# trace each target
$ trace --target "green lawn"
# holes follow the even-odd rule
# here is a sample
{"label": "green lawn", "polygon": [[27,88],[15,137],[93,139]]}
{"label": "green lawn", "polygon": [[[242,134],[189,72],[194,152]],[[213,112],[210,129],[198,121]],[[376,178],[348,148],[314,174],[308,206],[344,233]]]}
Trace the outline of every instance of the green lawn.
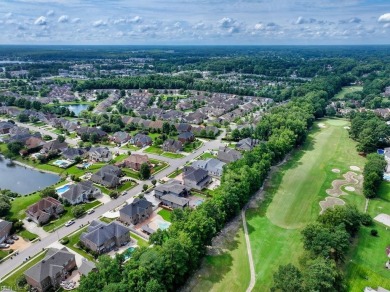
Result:
{"label": "green lawn", "polygon": [[122,168],[122,172],[124,172],[126,177],[127,176],[135,179],[140,179],[139,176],[139,172],[132,170],[134,169],[126,168]]}
{"label": "green lawn", "polygon": [[165,210],[167,209],[163,209],[159,211],[158,214],[159,215],[166,221],[171,222],[171,215],[172,215],[171,211]]}
{"label": "green lawn", "polygon": [[37,238],[38,238],[38,235],[35,234],[28,231],[28,230],[24,230],[20,232],[17,234],[26,240],[31,241],[32,241]]}
{"label": "green lawn", "polygon": [[12,219],[23,219],[26,217],[25,212],[26,208],[35,203],[41,199],[40,195],[37,193],[34,194],[15,198],[12,202],[11,207],[11,209],[9,213],[9,218]]}
{"label": "green lawn", "polygon": [[[222,254],[214,256],[206,256],[204,261],[200,270],[195,273],[196,280],[195,284],[190,287],[190,291],[212,291],[216,292],[219,291],[223,292],[230,291],[245,291],[248,287],[250,279],[250,275],[249,264],[247,256],[245,239],[244,237],[243,228],[241,227],[236,235],[233,235],[233,240],[227,243]],[[252,290],[255,291],[262,291],[260,290]]]}
{"label": "green lawn", "polygon": [[137,184],[131,181],[128,181],[122,184],[118,187],[118,192],[122,192],[126,190],[128,190],[136,186]]}
{"label": "green lawn", "polygon": [[166,162],[154,159],[150,159],[150,162],[155,165],[153,169],[153,173],[156,173],[160,171],[170,165]]}
{"label": "green lawn", "polygon": [[163,156],[174,159],[183,158],[184,156],[184,155],[179,153],[163,152],[162,155]]}
{"label": "green lawn", "polygon": [[[254,260],[256,275],[256,283],[253,291],[269,291],[273,284],[273,275],[279,265],[291,263],[299,266],[299,258],[303,253],[303,249],[300,232],[304,226],[313,221],[318,217],[320,210],[319,202],[328,195],[324,192],[330,187],[333,180],[341,178],[343,173],[347,172],[352,164],[362,168],[364,164],[364,158],[358,155],[355,148],[356,143],[349,139],[347,130],[343,128],[348,125],[348,121],[333,119],[331,120],[322,120],[315,124],[312,131],[304,145],[293,153],[289,161],[285,164],[272,176],[265,189],[265,201],[256,209],[250,209],[247,213],[248,228]],[[242,277],[247,276],[238,265],[233,264],[230,269]],[[214,287],[227,287],[229,280],[227,279],[221,283],[216,283]],[[333,168],[341,169],[341,173],[332,173]],[[324,123],[327,128],[319,128],[317,123]],[[360,196],[352,193],[348,196]],[[219,288],[215,291],[224,291]],[[365,200],[361,200],[362,205]],[[236,290],[243,291],[246,289]]]}
{"label": "green lawn", "polygon": [[131,232],[130,234],[131,238],[137,241],[137,245],[141,247],[149,247],[149,242],[144,239],[136,234]]}
{"label": "green lawn", "polygon": [[90,254],[78,247],[79,240],[81,233],[85,232],[87,228],[88,227],[85,227],[76,232],[72,235],[68,237],[69,239],[69,241],[65,246],[71,249],[84,257],[89,260],[94,261],[95,261],[94,257]]}
{"label": "green lawn", "polygon": [[[46,253],[43,253],[39,255],[31,260],[27,263],[21,268],[17,271],[10,275],[7,279],[0,283],[1,286],[16,287],[16,282],[19,277],[28,269],[40,261],[44,258]],[[18,292],[19,291],[24,291],[19,288]]]}
{"label": "green lawn", "polygon": [[196,148],[197,149],[202,146],[203,143],[201,141],[197,140],[195,141],[184,146],[184,147],[183,151],[189,153],[193,152]]}
{"label": "green lawn", "polygon": [[210,158],[216,158],[216,156],[211,154],[212,153],[207,152],[205,153],[204,153],[197,158],[197,160],[206,160]]}
{"label": "green lawn", "polygon": [[126,150],[131,150],[129,151],[133,150],[138,151],[136,150],[142,149],[134,145],[128,144],[125,145],[120,148]]}
{"label": "green lawn", "polygon": [[115,163],[122,161],[127,157],[129,156],[126,154],[121,154],[117,156],[113,159]]}
{"label": "green lawn", "polygon": [[166,177],[170,178],[174,178],[183,172],[183,169],[180,169],[176,170],[171,173]]}
{"label": "green lawn", "polygon": [[150,153],[152,154],[161,155],[164,151],[162,149],[162,148],[154,146],[150,146],[142,152],[146,153]]}
{"label": "green lawn", "polygon": [[341,91],[334,96],[334,99],[344,99],[344,98],[346,94],[356,92],[364,90],[362,86],[345,86],[347,87],[343,87]]}

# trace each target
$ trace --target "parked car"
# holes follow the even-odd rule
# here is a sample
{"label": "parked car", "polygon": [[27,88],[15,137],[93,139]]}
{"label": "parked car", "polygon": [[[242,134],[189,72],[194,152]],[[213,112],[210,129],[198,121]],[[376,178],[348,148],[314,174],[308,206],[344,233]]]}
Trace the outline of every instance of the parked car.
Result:
{"label": "parked car", "polygon": [[65,222],[65,226],[68,227],[75,223],[75,221],[73,220],[69,220],[66,224]]}
{"label": "parked car", "polygon": [[7,248],[11,245],[5,243],[1,243],[0,246],[0,248]]}
{"label": "parked car", "polygon": [[7,239],[5,242],[8,244],[12,244],[15,242],[11,239]]}
{"label": "parked car", "polygon": [[87,215],[89,215],[95,212],[95,210],[93,209],[91,209],[87,211]]}
{"label": "parked car", "polygon": [[18,240],[20,238],[16,235],[13,235],[11,238],[14,240]]}

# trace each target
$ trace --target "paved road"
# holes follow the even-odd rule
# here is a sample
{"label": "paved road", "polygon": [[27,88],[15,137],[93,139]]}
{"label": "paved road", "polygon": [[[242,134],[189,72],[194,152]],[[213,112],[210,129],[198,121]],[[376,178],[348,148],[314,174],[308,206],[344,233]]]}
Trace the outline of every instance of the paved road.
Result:
{"label": "paved road", "polygon": [[[76,223],[69,227],[63,227],[46,237],[35,243],[26,249],[20,252],[19,255],[0,264],[0,280],[7,274],[15,269],[23,263],[26,258],[33,257],[45,248],[62,238],[74,232],[80,228],[80,225],[86,225],[91,221],[101,216],[105,213],[116,208],[132,197],[138,194],[142,191],[142,184],[139,184],[124,195],[97,208],[93,214],[84,216],[84,217],[76,220]],[[170,166],[154,176],[158,180],[166,176],[170,173],[184,165],[190,160],[198,156],[206,150],[215,149],[222,145],[221,138],[224,134],[224,133],[216,140],[212,140],[207,142],[194,153],[192,153],[185,157],[180,159],[171,159],[154,155],[147,154],[151,157],[169,162]],[[39,131],[46,134],[45,131],[37,127],[23,124],[20,126],[27,126],[32,130]],[[56,136],[51,132],[47,131],[52,136]],[[145,182],[150,184],[150,180]]]}

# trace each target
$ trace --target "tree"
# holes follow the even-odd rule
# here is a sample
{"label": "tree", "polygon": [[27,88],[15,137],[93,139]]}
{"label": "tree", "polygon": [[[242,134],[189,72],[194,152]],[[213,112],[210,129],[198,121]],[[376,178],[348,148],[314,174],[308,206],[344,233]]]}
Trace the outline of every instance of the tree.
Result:
{"label": "tree", "polygon": [[170,133],[171,127],[170,129],[170,124],[168,122],[164,122],[162,126],[162,132],[168,135]]}
{"label": "tree", "polygon": [[143,189],[144,193],[148,188],[148,185],[146,184],[143,185]]}
{"label": "tree", "polygon": [[154,178],[151,182],[153,186],[155,186],[157,182]]}
{"label": "tree", "polygon": [[65,137],[63,135],[59,135],[58,134],[57,139],[60,143],[63,143],[65,141]]}
{"label": "tree", "polygon": [[56,191],[53,187],[48,187],[44,189],[43,189],[40,194],[40,195],[42,198],[47,197],[52,197],[56,199],[58,199],[58,195]]}
{"label": "tree", "polygon": [[326,292],[341,291],[345,291],[345,287],[344,282],[341,275],[338,271],[335,262],[331,260],[327,260],[321,257],[319,257],[312,261],[305,270],[303,277],[305,280],[305,287],[304,291],[317,291]]}
{"label": "tree", "polygon": [[72,208],[72,215],[76,218],[80,218],[83,214],[84,216],[85,211],[83,206],[79,205]]}
{"label": "tree", "polygon": [[278,271],[273,275],[274,279],[274,285],[271,289],[271,291],[281,291],[285,292],[296,291],[301,291],[303,286],[303,280],[302,275],[299,269],[293,265],[292,264],[288,264],[283,266],[279,266]]}
{"label": "tree", "polygon": [[11,208],[11,206],[10,202],[6,200],[0,199],[0,216],[6,216]]}
{"label": "tree", "polygon": [[23,149],[23,144],[20,142],[12,142],[7,144],[7,148],[11,153],[15,155],[19,154],[19,151]]}
{"label": "tree", "polygon": [[144,180],[149,179],[151,175],[151,171],[150,166],[149,164],[145,162],[146,163],[141,164],[140,170],[139,173],[140,179]]}
{"label": "tree", "polygon": [[115,199],[119,196],[118,192],[114,191],[112,191],[113,192],[110,192],[109,196],[111,197],[109,198]]}

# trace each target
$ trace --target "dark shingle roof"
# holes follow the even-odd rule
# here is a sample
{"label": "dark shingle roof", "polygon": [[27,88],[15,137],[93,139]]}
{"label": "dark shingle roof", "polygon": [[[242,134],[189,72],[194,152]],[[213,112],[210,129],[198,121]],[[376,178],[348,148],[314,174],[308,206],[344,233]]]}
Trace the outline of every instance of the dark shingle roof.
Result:
{"label": "dark shingle roof", "polygon": [[100,221],[94,220],[88,228],[88,231],[81,234],[80,239],[84,239],[85,238],[93,242],[97,246],[101,246],[107,241],[115,237],[119,237],[126,233],[130,233],[130,229],[119,223],[114,221],[109,224],[104,223]]}
{"label": "dark shingle roof", "polygon": [[123,213],[129,216],[133,216],[141,213],[145,210],[151,206],[153,206],[153,204],[147,200],[143,198],[143,199],[136,198],[132,203],[125,206],[118,212]]}

